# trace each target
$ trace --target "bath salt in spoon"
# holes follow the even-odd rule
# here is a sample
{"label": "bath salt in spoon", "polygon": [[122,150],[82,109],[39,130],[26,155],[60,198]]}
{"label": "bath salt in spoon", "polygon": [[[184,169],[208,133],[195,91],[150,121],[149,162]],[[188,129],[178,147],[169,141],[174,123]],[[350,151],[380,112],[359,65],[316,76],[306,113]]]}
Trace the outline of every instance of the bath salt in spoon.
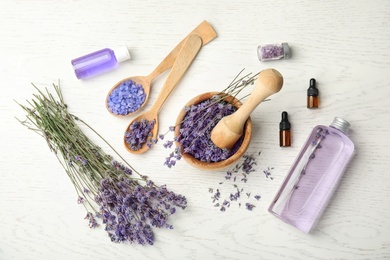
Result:
{"label": "bath salt in spoon", "polygon": [[193,34],[188,36],[170,72],[156,101],[150,110],[136,117],[128,126],[124,136],[124,143],[127,150],[132,153],[138,154],[143,153],[149,149],[148,144],[154,140],[157,140],[158,130],[158,114],[162,106],[177,84],[199,51],[202,45],[202,39],[197,35]]}
{"label": "bath salt in spoon", "polygon": [[217,35],[213,28],[207,21],[203,21],[173,49],[149,75],[145,76],[135,76],[126,78],[120,81],[111,88],[106,97],[106,109],[112,114],[116,116],[128,116],[138,111],[147,102],[151,87],[151,82],[158,76],[168,69],[172,67],[188,36],[192,34],[196,34],[202,39],[202,45],[206,44],[215,38]]}
{"label": "bath salt in spoon", "polygon": [[280,91],[283,84],[283,77],[276,69],[267,69],[260,72],[254,89],[248,99],[237,111],[230,115],[222,118],[213,129],[211,133],[211,139],[214,144],[220,148],[232,148],[234,145],[242,135],[245,122],[256,107],[269,96]]}

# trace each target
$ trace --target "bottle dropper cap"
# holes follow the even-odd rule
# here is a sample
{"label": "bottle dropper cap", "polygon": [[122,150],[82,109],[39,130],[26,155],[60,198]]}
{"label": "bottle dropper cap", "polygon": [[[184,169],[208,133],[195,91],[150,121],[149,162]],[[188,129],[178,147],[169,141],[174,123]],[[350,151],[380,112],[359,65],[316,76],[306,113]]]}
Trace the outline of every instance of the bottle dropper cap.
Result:
{"label": "bottle dropper cap", "polygon": [[318,96],[319,94],[319,92],[316,86],[316,80],[313,78],[310,79],[309,87],[307,91],[307,96]]}
{"label": "bottle dropper cap", "polygon": [[280,130],[290,130],[291,126],[290,122],[288,120],[288,113],[285,111],[283,111],[282,114],[282,119],[279,125]]}
{"label": "bottle dropper cap", "polygon": [[120,62],[131,59],[131,57],[128,48],[126,46],[123,46],[113,49],[117,62]]}

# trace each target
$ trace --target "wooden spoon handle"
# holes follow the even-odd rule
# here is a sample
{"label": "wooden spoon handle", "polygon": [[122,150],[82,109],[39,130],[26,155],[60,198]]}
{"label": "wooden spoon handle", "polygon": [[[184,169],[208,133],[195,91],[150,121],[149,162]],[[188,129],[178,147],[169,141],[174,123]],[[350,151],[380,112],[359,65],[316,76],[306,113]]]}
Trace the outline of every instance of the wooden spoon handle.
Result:
{"label": "wooden spoon handle", "polygon": [[188,37],[192,34],[196,34],[201,38],[202,42],[202,46],[206,45],[209,42],[215,38],[216,38],[217,34],[216,33],[212,27],[207,21],[203,21],[172,50],[161,62],[155,69],[152,73],[147,76],[147,80],[151,81],[158,76],[168,69],[172,67],[179,53]]}
{"label": "wooden spoon handle", "polygon": [[183,46],[172,68],[156,101],[151,110],[156,114],[157,114],[167,98],[176,86],[178,82],[184,74],[187,69],[199,51],[202,45],[202,41],[200,37],[195,34],[191,34],[193,35],[188,36],[186,41]]}

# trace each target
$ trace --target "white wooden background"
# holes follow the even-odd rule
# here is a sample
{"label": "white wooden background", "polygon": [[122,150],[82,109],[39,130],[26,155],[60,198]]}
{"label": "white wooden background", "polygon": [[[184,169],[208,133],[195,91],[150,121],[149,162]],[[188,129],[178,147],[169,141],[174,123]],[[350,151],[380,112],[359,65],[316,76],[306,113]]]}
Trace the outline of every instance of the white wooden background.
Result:
{"label": "white wooden background", "polygon": [[[206,0],[191,1],[91,0],[56,1],[52,0],[0,0],[0,83],[2,87],[0,117],[1,124],[0,176],[0,259],[291,259],[390,259],[390,253],[390,133],[390,0],[325,1],[244,0],[240,1]],[[207,20],[217,31],[218,37],[203,48],[176,90],[168,100],[160,115],[160,129],[167,129],[174,122],[179,110],[189,99],[203,92],[222,90],[242,68],[254,73],[269,67],[277,68],[285,77],[284,89],[269,102],[260,105],[253,114],[254,132],[248,153],[258,154],[257,172],[250,175],[244,190],[263,196],[252,212],[233,204],[225,213],[213,207],[208,189],[220,187],[226,171],[207,172],[194,169],[182,160],[173,170],[161,165],[169,152],[160,146],[143,155],[132,155],[126,152],[121,142],[123,132],[130,119],[119,119],[109,115],[104,106],[105,95],[112,85],[126,76],[147,75],[183,37],[203,20]],[[23,102],[35,93],[30,83],[45,87],[59,81],[70,110],[93,126],[137,169],[159,183],[187,196],[189,205],[186,210],[178,212],[173,218],[174,230],[156,230],[155,246],[145,246],[111,243],[102,228],[90,231],[84,218],[84,209],[75,202],[77,198],[70,181],[42,138],[20,125],[14,117],[23,118],[24,114],[14,101]],[[351,136],[358,150],[325,214],[312,234],[305,234],[271,216],[267,208],[310,131],[317,124],[329,124],[335,115],[343,117],[352,123]],[[70,59],[104,47],[114,47],[123,44],[129,45],[133,59],[122,64],[117,70],[86,81],[76,80],[70,65]],[[256,54],[258,44],[288,41],[293,51],[291,59],[269,63],[259,63]],[[281,149],[278,143],[278,125],[282,110],[289,111],[293,135],[293,147]],[[320,109],[306,110],[306,90],[311,77],[317,79],[321,97]],[[153,103],[165,79],[166,73],[156,81],[147,108]],[[274,180],[267,179],[261,171],[271,166]],[[223,183],[220,192],[231,192],[231,187]],[[107,149],[97,138],[97,143]]]}

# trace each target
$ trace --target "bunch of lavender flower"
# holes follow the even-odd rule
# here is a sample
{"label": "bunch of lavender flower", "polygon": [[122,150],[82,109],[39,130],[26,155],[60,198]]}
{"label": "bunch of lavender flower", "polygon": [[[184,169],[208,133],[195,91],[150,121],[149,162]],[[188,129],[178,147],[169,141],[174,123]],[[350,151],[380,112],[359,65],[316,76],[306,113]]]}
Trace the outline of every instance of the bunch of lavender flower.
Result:
{"label": "bunch of lavender flower", "polygon": [[[240,77],[242,70],[225,89],[208,100],[199,103],[185,108],[186,114],[183,120],[180,124],[180,134],[173,139],[180,144],[180,147],[175,148],[165,160],[164,164],[170,168],[175,165],[177,161],[181,159],[180,151],[191,155],[198,160],[206,162],[218,162],[226,159],[233,155],[239,148],[242,142],[241,137],[231,149],[222,149],[216,146],[210,139],[211,132],[214,127],[223,117],[234,113],[237,109],[232,101],[226,101],[227,97],[231,96],[239,100],[245,98],[246,96],[238,98],[241,91],[249,85],[253,84],[256,79],[258,74],[252,75],[250,73]],[[173,132],[175,128],[172,126],[166,133],[159,136],[159,140],[163,140],[168,132]],[[164,148],[171,148],[173,141],[169,140],[164,143]]]}
{"label": "bunch of lavender flower", "polygon": [[[168,221],[169,216],[175,213],[177,208],[186,208],[187,202],[185,197],[168,190],[166,186],[158,186],[146,176],[140,174],[117,153],[109,143],[85,122],[69,112],[62,96],[59,86],[53,85],[58,97],[57,99],[46,89],[45,93],[34,86],[39,92],[32,101],[27,101],[29,106],[19,105],[27,112],[26,119],[20,122],[43,137],[46,141],[51,151],[56,155],[73,184],[78,195],[78,202],[84,206],[87,212],[86,218],[91,228],[98,227],[101,222],[113,242],[137,242],[141,244],[154,244],[154,237],[152,227],[173,229],[173,227]],[[124,163],[118,162],[91,141],[80,129],[79,124],[84,125],[103,140],[119,157]]]}

